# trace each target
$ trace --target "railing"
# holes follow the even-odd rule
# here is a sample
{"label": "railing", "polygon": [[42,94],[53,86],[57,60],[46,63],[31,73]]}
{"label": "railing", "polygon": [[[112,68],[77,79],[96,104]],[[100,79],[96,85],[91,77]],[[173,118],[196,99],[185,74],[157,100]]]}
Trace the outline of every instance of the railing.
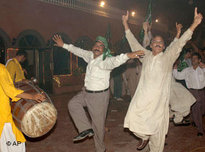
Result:
{"label": "railing", "polygon": [[[51,4],[74,9],[82,11],[93,14],[101,16],[110,18],[122,20],[121,19],[122,14],[125,14],[126,12],[127,11],[123,10],[109,6],[106,5],[105,7],[100,7],[98,2],[93,1],[89,0],[37,0],[42,2]],[[131,18],[130,18],[129,22],[132,24],[142,23],[143,19],[139,17],[133,17]],[[137,21],[139,22],[136,22]]]}

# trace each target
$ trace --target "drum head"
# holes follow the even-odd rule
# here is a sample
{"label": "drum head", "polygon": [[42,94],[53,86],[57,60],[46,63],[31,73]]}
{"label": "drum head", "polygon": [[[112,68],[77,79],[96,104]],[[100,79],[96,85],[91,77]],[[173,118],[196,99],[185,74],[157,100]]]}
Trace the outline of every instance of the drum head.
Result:
{"label": "drum head", "polygon": [[29,137],[34,138],[42,136],[49,132],[55,124],[57,117],[57,112],[53,104],[47,102],[43,102],[35,105],[27,111],[22,120],[21,127],[22,132]]}

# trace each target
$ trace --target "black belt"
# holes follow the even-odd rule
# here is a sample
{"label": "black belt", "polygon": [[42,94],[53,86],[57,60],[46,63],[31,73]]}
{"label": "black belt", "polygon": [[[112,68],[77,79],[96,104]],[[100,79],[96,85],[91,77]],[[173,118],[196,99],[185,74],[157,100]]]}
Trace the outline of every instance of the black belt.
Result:
{"label": "black belt", "polygon": [[190,88],[190,90],[202,91],[205,90],[205,88],[200,89],[196,89]]}
{"label": "black belt", "polygon": [[91,93],[99,93],[106,92],[109,88],[105,89],[106,90],[93,91],[85,89],[86,92]]}

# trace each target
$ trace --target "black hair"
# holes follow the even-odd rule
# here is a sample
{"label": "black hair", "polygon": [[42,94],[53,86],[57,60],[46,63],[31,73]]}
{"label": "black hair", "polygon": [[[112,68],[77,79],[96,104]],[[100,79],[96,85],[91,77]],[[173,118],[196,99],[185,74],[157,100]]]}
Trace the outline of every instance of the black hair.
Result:
{"label": "black hair", "polygon": [[152,42],[155,37],[161,37],[163,41],[164,45],[165,48],[166,44],[165,41],[163,37],[164,36],[158,35],[154,35],[151,40],[150,44],[150,46]]}
{"label": "black hair", "polygon": [[21,56],[24,55],[22,56],[27,57],[27,52],[24,50],[18,50],[16,54],[16,56]]}
{"label": "black hair", "polygon": [[186,50],[185,48],[185,53],[191,53],[193,49],[191,48],[187,48]]}
{"label": "black hair", "polygon": [[195,56],[197,56],[199,60],[202,60],[202,58],[200,54],[196,52],[195,51],[192,55],[192,57]]}

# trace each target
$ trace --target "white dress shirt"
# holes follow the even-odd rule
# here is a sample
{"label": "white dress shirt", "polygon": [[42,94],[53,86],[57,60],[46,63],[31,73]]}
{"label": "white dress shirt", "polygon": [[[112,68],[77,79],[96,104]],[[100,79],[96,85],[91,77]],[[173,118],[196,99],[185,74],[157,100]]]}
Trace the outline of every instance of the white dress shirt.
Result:
{"label": "white dress shirt", "polygon": [[63,48],[66,49],[70,52],[84,59],[88,64],[86,70],[84,86],[85,86],[87,90],[96,91],[104,90],[108,88],[109,87],[109,83],[110,75],[111,70],[119,66],[124,63],[129,59],[127,55],[126,54],[122,54],[115,57],[107,57],[103,62],[103,55],[101,55],[96,58],[94,58],[94,55],[92,51],[83,50],[83,49],[76,47],[71,44],[65,44],[64,43]]}
{"label": "white dress shirt", "polygon": [[190,88],[195,89],[201,89],[205,87],[205,69],[200,68],[199,65],[194,71],[193,66],[192,66],[190,67],[189,67],[180,72],[177,71],[177,69],[174,69],[173,72],[174,77],[179,80],[185,80],[187,86],[190,90]]}

